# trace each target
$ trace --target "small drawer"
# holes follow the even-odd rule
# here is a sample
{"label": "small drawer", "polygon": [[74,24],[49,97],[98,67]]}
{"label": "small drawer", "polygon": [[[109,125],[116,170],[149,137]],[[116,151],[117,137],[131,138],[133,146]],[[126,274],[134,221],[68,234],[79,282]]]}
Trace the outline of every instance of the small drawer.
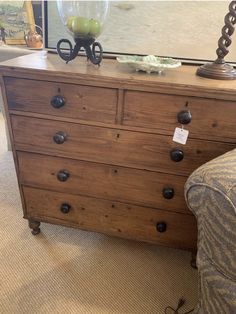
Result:
{"label": "small drawer", "polygon": [[113,166],[64,158],[53,157],[30,153],[22,152],[18,152],[19,176],[21,184],[41,188],[74,194],[80,194],[95,197],[113,200],[158,208],[165,208],[166,210],[191,214],[185,203],[184,196],[184,185],[187,178],[183,177],[142,170],[132,169],[124,167]]}
{"label": "small drawer", "polygon": [[12,115],[11,118],[16,150],[26,150],[60,156],[103,163],[162,172],[187,176],[200,165],[234,148],[236,145],[229,143],[219,143],[189,139],[186,145],[181,145],[173,142],[172,137],[161,135],[121,130],[55,121],[32,118]]}
{"label": "small drawer", "polygon": [[116,89],[103,88],[69,84],[22,79],[8,77],[4,79],[6,88],[9,110],[17,110],[57,116],[77,119],[94,121],[113,124],[115,121],[117,101],[117,93]]}
{"label": "small drawer", "polygon": [[162,94],[134,91],[126,91],[125,96],[123,124],[129,126],[133,126],[152,129],[157,129],[158,132],[165,132],[172,135],[176,126],[180,126],[181,122],[190,131],[190,137],[215,140],[216,138],[235,143],[236,126],[235,122],[236,116],[236,102],[194,97]]}
{"label": "small drawer", "polygon": [[160,210],[112,201],[88,197],[84,196],[67,194],[37,189],[29,187],[24,187],[23,192],[26,203],[26,218],[54,223],[62,224],[73,227],[100,232],[121,237],[127,238],[186,249],[196,249],[197,230],[195,217],[191,215],[187,215],[168,212]]}

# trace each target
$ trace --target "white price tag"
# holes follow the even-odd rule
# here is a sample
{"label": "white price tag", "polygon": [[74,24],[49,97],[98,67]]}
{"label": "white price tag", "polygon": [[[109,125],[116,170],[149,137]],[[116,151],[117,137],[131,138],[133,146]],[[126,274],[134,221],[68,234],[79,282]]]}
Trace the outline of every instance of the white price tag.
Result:
{"label": "white price tag", "polygon": [[175,130],[173,137],[173,141],[184,145],[186,144],[189,133],[189,131],[182,128],[176,127]]}

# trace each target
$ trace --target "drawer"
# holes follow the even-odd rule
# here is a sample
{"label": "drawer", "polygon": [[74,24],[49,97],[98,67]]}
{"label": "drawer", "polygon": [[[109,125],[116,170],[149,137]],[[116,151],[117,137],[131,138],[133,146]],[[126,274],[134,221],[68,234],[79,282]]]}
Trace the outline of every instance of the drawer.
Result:
{"label": "drawer", "polygon": [[199,138],[212,139],[220,138],[224,141],[230,141],[235,143],[236,126],[235,122],[236,118],[236,102],[211,99],[206,99],[194,97],[170,95],[133,91],[127,91],[125,94],[125,98],[123,124],[129,126],[134,126],[157,129],[161,131],[165,130],[169,134],[173,135],[174,130],[176,126],[180,125],[178,122],[178,115],[183,111],[189,111],[192,117],[191,122],[185,126],[189,131],[191,137]]}
{"label": "drawer", "polygon": [[[189,139],[185,146],[173,142],[172,137],[168,136],[130,131],[121,130],[55,121],[18,116],[12,115],[11,119],[16,149],[21,150],[26,150],[45,153],[78,159],[130,167],[134,168],[158,171],[187,176],[200,165],[234,148],[236,145],[229,143],[219,143]],[[183,159],[178,162],[171,160],[171,154],[178,158],[183,155]],[[59,140],[62,139],[63,143],[59,144],[55,143],[54,139],[55,135]]]}
{"label": "drawer", "polygon": [[72,195],[27,187],[23,187],[23,191],[27,209],[27,218],[66,225],[83,229],[95,231],[117,236],[160,244],[189,249],[196,247],[197,230],[195,216],[167,212],[163,210],[160,210],[105,200],[76,195]]}
{"label": "drawer", "polygon": [[[191,215],[191,213],[186,206],[183,193],[186,177],[165,174],[142,170],[132,169],[128,168],[81,161],[70,159],[54,157],[37,154],[22,152],[17,153],[18,158],[20,183],[24,185],[31,186],[73,194],[77,194],[131,203],[158,208],[164,208],[167,210],[187,213]],[[163,189],[173,189],[172,198],[168,199],[163,196]]]}
{"label": "drawer", "polygon": [[[46,114],[62,117],[67,117],[71,118],[109,123],[115,123],[117,100],[117,93],[116,89],[103,88],[50,82],[44,81],[39,81],[7,77],[4,79],[6,88],[9,110],[16,110]],[[65,102],[63,106],[59,107],[59,105],[63,104],[63,97]],[[54,98],[54,105],[50,104]],[[58,96],[57,99],[53,97]]]}

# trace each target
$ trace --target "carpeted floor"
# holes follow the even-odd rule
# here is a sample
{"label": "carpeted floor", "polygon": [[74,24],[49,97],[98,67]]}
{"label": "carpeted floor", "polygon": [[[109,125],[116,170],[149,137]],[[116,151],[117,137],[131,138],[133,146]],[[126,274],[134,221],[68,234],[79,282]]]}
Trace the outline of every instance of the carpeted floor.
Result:
{"label": "carpeted floor", "polygon": [[153,245],[120,239],[94,233],[47,224],[41,224],[41,234],[33,236],[28,228],[27,221],[22,218],[22,210],[11,152],[6,152],[6,142],[2,116],[0,115],[0,241],[0,313],[18,314],[37,313],[49,313],[108,314],[113,313],[126,314],[163,314],[167,305],[176,306],[180,297],[184,297],[188,301],[182,310],[189,310],[195,305],[197,298],[197,272],[190,267],[190,253],[185,251],[170,249]]}

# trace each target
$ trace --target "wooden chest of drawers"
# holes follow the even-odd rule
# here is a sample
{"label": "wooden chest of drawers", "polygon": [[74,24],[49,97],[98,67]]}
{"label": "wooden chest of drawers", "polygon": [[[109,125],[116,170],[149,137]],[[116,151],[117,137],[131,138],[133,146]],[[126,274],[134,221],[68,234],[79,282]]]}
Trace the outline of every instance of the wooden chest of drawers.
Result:
{"label": "wooden chest of drawers", "polygon": [[[54,223],[144,241],[185,249],[195,249],[197,234],[195,218],[187,208],[184,198],[184,184],[189,174],[203,163],[235,147],[236,90],[234,82],[222,82],[195,77],[196,68],[192,66],[184,66],[160,76],[141,73],[133,73],[125,66],[118,65],[115,60],[104,60],[100,68],[87,64],[82,57],[66,65],[55,55],[48,55],[46,59],[40,52],[29,56],[11,60],[0,65],[5,102],[5,107],[12,144],[25,218],[29,220],[29,225],[34,235],[38,233],[40,222]],[[181,127],[181,121],[185,129],[189,129],[189,136],[186,146],[173,141],[173,134],[176,127]]]}

